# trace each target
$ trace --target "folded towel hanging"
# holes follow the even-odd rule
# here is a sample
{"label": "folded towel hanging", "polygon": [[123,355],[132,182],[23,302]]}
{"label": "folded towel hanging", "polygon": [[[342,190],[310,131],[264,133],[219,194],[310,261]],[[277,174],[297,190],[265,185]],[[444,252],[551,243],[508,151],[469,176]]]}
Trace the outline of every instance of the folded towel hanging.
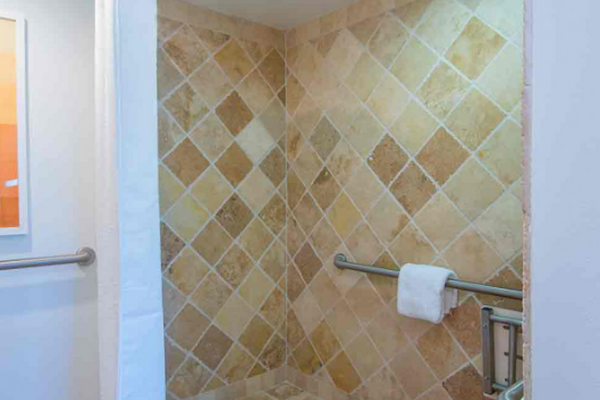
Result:
{"label": "folded towel hanging", "polygon": [[440,323],[450,310],[458,306],[458,290],[445,287],[448,279],[456,278],[456,274],[452,271],[447,269],[428,265],[406,264],[400,270],[398,289],[398,312],[403,315],[413,318],[425,320],[436,324]]}

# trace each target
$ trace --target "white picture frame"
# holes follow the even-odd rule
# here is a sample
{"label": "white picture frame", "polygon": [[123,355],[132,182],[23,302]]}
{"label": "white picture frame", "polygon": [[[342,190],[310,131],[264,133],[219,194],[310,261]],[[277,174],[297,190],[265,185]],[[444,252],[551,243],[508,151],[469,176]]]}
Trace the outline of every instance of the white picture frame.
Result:
{"label": "white picture frame", "polygon": [[17,132],[18,176],[19,210],[19,227],[0,228],[0,236],[25,235],[29,233],[29,200],[28,143],[27,97],[27,74],[26,51],[27,53],[26,20],[22,15],[13,13],[4,12],[0,10],[0,19],[16,21],[16,68],[17,74],[16,78],[17,88]]}

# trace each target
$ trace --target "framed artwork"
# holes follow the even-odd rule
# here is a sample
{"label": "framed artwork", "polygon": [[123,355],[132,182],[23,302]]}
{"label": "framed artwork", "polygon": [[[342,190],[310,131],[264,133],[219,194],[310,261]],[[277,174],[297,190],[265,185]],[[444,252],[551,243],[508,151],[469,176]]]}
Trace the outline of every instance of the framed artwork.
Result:
{"label": "framed artwork", "polygon": [[7,14],[0,11],[0,236],[27,234],[29,225],[28,216],[27,130],[26,93],[26,35],[25,21],[22,16]]}

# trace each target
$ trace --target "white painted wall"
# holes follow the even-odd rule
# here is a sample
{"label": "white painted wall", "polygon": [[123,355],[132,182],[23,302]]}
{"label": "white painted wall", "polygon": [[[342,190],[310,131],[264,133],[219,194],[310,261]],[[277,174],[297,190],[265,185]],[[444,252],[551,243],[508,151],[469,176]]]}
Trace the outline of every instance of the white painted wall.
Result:
{"label": "white painted wall", "polygon": [[[23,13],[28,23],[30,198],[31,235],[24,237],[0,237],[0,259],[72,253],[84,245],[95,247],[94,206],[94,0],[0,0],[0,11]],[[61,266],[44,269],[0,272],[0,400],[94,400],[98,398],[98,365],[95,267],[81,269],[76,266]]]}
{"label": "white painted wall", "polygon": [[600,83],[600,49],[598,45],[600,4],[597,0],[579,0],[575,2],[560,0],[534,0],[533,5],[533,130],[532,155],[532,316],[533,400],[588,400],[600,398],[599,356],[600,352],[600,187],[598,175],[600,171],[600,126],[598,122]]}

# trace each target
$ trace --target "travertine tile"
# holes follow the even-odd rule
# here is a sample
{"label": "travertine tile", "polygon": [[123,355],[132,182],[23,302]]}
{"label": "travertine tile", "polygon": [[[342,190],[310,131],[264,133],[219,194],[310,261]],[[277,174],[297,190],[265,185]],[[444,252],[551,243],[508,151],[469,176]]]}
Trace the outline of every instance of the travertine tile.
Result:
{"label": "travertine tile", "polygon": [[187,398],[195,396],[202,390],[210,378],[211,374],[207,369],[193,359],[188,357],[187,359],[179,370],[175,374],[168,385],[168,389],[174,394],[181,398]]}
{"label": "travertine tile", "polygon": [[261,63],[258,68],[274,91],[279,91],[285,82],[285,68],[284,61],[277,51],[273,50]]}
{"label": "travertine tile", "polygon": [[287,167],[284,155],[280,149],[274,148],[260,164],[260,168],[267,177],[271,182],[274,186],[279,186],[285,178],[286,174],[286,169]]}
{"label": "travertine tile", "polygon": [[287,345],[290,350],[294,349],[306,336],[304,331],[292,307],[288,307],[287,314]]}
{"label": "travertine tile", "polygon": [[349,88],[345,85],[340,85],[332,95],[328,105],[325,108],[327,114],[340,132],[345,132],[348,127],[358,113],[361,108],[361,104]]}
{"label": "travertine tile", "polygon": [[340,139],[340,135],[333,125],[332,125],[327,118],[322,118],[310,139],[312,145],[324,162],[334,149]]}
{"label": "travertine tile", "polygon": [[504,45],[506,41],[493,30],[488,27],[478,18],[474,17],[468,23],[458,38],[450,48],[446,54],[446,58],[461,71],[471,79],[476,79],[483,71]]}
{"label": "travertine tile", "polygon": [[216,369],[219,364],[223,359],[233,344],[233,341],[229,338],[220,330],[216,326],[212,325],[206,332],[194,350],[194,355],[207,366],[212,369]]}
{"label": "travertine tile", "polygon": [[421,18],[423,14],[427,9],[427,7],[431,4],[432,0],[416,0],[418,1],[406,2],[402,2],[408,4],[403,4],[399,7],[393,10],[394,14],[398,16],[409,28],[414,29],[417,25]]}
{"label": "travertine tile", "polygon": [[287,198],[288,206],[292,209],[294,209],[302,197],[306,190],[302,182],[298,176],[295,171],[290,169],[288,172],[287,183]]}
{"label": "travertine tile", "polygon": [[360,325],[359,322],[350,309],[346,301],[342,299],[332,308],[326,316],[327,321],[341,343],[346,346],[353,337],[357,334],[360,329]]}
{"label": "travertine tile", "polygon": [[306,285],[296,267],[290,262],[287,268],[287,294],[288,300],[292,303],[296,301],[303,291],[305,289]]}
{"label": "travertine tile", "polygon": [[191,76],[189,81],[191,85],[210,106],[214,107],[218,105],[232,89],[232,87],[227,77],[218,66],[215,61],[211,59],[207,62]]}
{"label": "travertine tile", "polygon": [[402,208],[390,194],[386,193],[377,203],[368,215],[367,221],[377,234],[379,238],[387,244],[391,243],[396,237],[406,226],[409,222],[409,218]]}
{"label": "travertine tile", "polygon": [[312,280],[317,274],[323,265],[321,261],[317,256],[310,244],[306,243],[300,250],[294,259],[295,262],[305,282],[309,285]]}
{"label": "travertine tile", "polygon": [[502,186],[476,161],[471,159],[450,179],[444,188],[444,190],[449,197],[469,219],[474,219],[495,200],[502,192]]}
{"label": "travertine tile", "polygon": [[412,37],[402,51],[390,70],[409,90],[414,91],[423,81],[435,64],[437,60],[437,56],[430,50],[416,37]]}
{"label": "travertine tile", "polygon": [[[523,284],[519,278],[508,268],[504,268],[495,276],[486,282],[486,284],[499,287],[504,287],[517,290],[523,290]],[[485,305],[514,310],[522,313],[523,302],[518,300],[509,299],[485,295],[477,295],[478,299]]]}
{"label": "travertine tile", "polygon": [[335,336],[333,332],[325,320],[322,320],[320,324],[316,327],[310,335],[311,341],[317,353],[322,361],[326,363],[341,349],[341,345]]}
{"label": "travertine tile", "polygon": [[293,121],[306,137],[310,137],[314,129],[320,120],[322,115],[322,111],[319,105],[311,96],[307,94],[303,98],[298,107],[294,116]]}
{"label": "travertine tile", "polygon": [[382,369],[374,375],[356,391],[361,400],[404,400],[406,397],[401,389],[400,385],[397,382],[391,371],[387,367]]}
{"label": "travertine tile", "polygon": [[390,311],[384,308],[370,324],[367,328],[367,332],[386,361],[389,361],[393,358],[409,344],[409,343],[405,335],[401,329],[397,324],[394,317],[390,312]]}
{"label": "travertine tile", "polygon": [[259,316],[255,316],[251,321],[248,326],[240,337],[239,342],[248,349],[251,354],[258,356],[273,333],[273,329]]}
{"label": "travertine tile", "polygon": [[389,250],[400,266],[407,263],[418,264],[429,264],[436,257],[436,252],[423,235],[411,224],[405,229],[391,245]]}
{"label": "travertine tile", "polygon": [[372,264],[377,258],[383,248],[381,244],[373,232],[370,226],[362,222],[352,233],[347,239],[346,244],[356,259],[357,262],[363,264]]}
{"label": "travertine tile", "polygon": [[356,172],[352,178],[348,183],[346,187],[346,192],[356,205],[363,213],[367,213],[371,208],[373,204],[383,192],[385,188],[367,166],[363,164]]}
{"label": "travertine tile", "polygon": [[166,279],[162,279],[162,294],[163,316],[163,326],[167,326],[171,322],[175,316],[181,309],[184,305],[187,299]]}
{"label": "travertine tile", "polygon": [[326,313],[336,302],[339,299],[340,295],[331,278],[324,268],[321,270],[310,284],[310,289],[322,310]]}
{"label": "travertine tile", "polygon": [[244,350],[240,346],[234,345],[222,363],[217,371],[217,375],[230,384],[244,379],[254,363],[254,359]]}
{"label": "travertine tile", "polygon": [[524,6],[522,1],[516,0],[510,0],[499,2],[492,0],[482,0],[480,5],[476,10],[478,15],[480,15],[488,24],[508,37],[513,37],[518,31],[523,29],[523,22]]}
{"label": "travertine tile", "polygon": [[269,103],[269,102],[274,95],[268,84],[262,77],[258,70],[255,70],[247,76],[236,88],[242,97],[246,102],[255,115],[259,115]]}
{"label": "travertine tile", "polygon": [[233,238],[237,238],[250,222],[252,218],[252,212],[237,194],[233,194],[226,202],[216,215],[216,219],[219,223]]}
{"label": "travertine tile", "polygon": [[447,379],[443,382],[443,386],[453,400],[479,400],[483,398],[482,393],[482,377],[473,366],[470,364],[457,373]]}
{"label": "travertine tile", "polygon": [[214,114],[210,114],[207,118],[203,120],[201,124],[192,131],[190,135],[191,140],[196,144],[208,159],[215,160],[229,147],[233,140],[233,139],[226,128]]}
{"label": "travertine tile", "polygon": [[197,37],[193,31],[189,26],[183,26],[162,45],[165,50],[183,74],[187,76],[205,61],[208,56],[208,52]]}
{"label": "travertine tile", "polygon": [[364,331],[351,341],[346,347],[345,350],[364,381],[372,375],[382,366],[384,362],[378,353],[376,348],[367,334]]}
{"label": "travertine tile", "polygon": [[279,334],[274,334],[271,338],[267,345],[261,354],[258,358],[263,365],[269,370],[274,370],[283,366],[286,360],[287,352],[286,342],[284,340]]}
{"label": "travertine tile", "polygon": [[207,222],[210,217],[206,210],[205,210],[189,195],[185,195],[177,202],[164,218],[164,219],[175,231],[179,236],[187,242],[193,238],[200,228]]}
{"label": "travertine tile", "polygon": [[436,383],[436,379],[430,371],[427,365],[415,348],[412,345],[407,347],[394,358],[390,364],[390,368],[407,393],[411,398],[415,398],[426,391]]}
{"label": "travertine tile", "polygon": [[245,252],[236,245],[233,245],[224,256],[215,268],[219,275],[235,289],[243,282],[246,276],[253,267],[252,261]]}
{"label": "travertine tile", "polygon": [[324,168],[315,179],[310,189],[317,203],[323,211],[326,211],[333,202],[339,193],[341,189],[328,169]]}
{"label": "travertine tile", "polygon": [[500,181],[509,186],[520,177],[522,173],[522,162],[523,156],[521,128],[517,124],[507,119],[497,131],[484,145],[477,153],[478,156],[482,161],[496,176]]}
{"label": "travertine tile", "polygon": [[262,210],[259,215],[262,220],[272,232],[276,235],[280,233],[285,226],[286,222],[286,215],[285,202],[279,195],[275,194],[269,201]]}
{"label": "travertine tile", "polygon": [[342,193],[333,205],[329,210],[327,215],[333,226],[337,232],[343,239],[347,238],[350,233],[358,223],[361,218],[360,213],[346,194]]}
{"label": "travertine tile", "polygon": [[230,39],[230,35],[224,33],[218,32],[208,29],[203,28],[196,26],[192,26],[192,29],[201,40],[210,52],[214,52],[220,48]]}
{"label": "travertine tile", "polygon": [[502,264],[502,260],[474,229],[469,228],[446,251],[443,256],[453,270],[458,274],[461,279],[477,282],[482,282],[488,277]]}
{"label": "travertine tile", "polygon": [[251,256],[257,262],[273,240],[273,236],[260,220],[261,219],[255,218],[249,225],[244,233],[239,238],[240,243],[243,247]]}
{"label": "travertine tile", "polygon": [[443,128],[439,129],[418,154],[416,159],[435,180],[442,186],[448,179],[462,164],[470,154]]}
{"label": "travertine tile", "polygon": [[326,366],[329,374],[338,388],[348,393],[352,392],[360,385],[361,381],[360,377],[352,365],[346,353],[342,351]]}
{"label": "travertine tile", "polygon": [[303,147],[307,141],[303,135],[297,127],[291,122],[288,125],[286,135],[286,154],[288,162],[293,162],[297,157],[300,151]]}
{"label": "travertine tile", "polygon": [[186,304],[182,311],[176,317],[168,328],[166,332],[178,345],[187,350],[191,350],[191,349],[210,324],[210,321],[195,308],[191,304]]}
{"label": "travertine tile", "polygon": [[361,44],[352,33],[345,29],[341,30],[333,46],[329,52],[326,59],[334,68],[340,80],[345,80],[354,67],[362,52],[362,48]]}
{"label": "travertine tile", "polygon": [[291,67],[299,81],[303,84],[307,89],[315,78],[317,73],[323,64],[323,59],[312,43],[306,43],[300,46],[296,63]]}
{"label": "travertine tile", "polygon": [[270,136],[275,140],[281,139],[286,132],[287,119],[286,118],[285,108],[278,99],[273,99],[260,116],[260,121],[262,122]]}
{"label": "travertine tile", "polygon": [[246,178],[239,188],[239,192],[245,201],[255,212],[259,212],[266,204],[275,191],[275,187],[260,169],[254,169],[252,173]]}
{"label": "travertine tile", "polygon": [[293,356],[297,364],[300,371],[305,374],[310,376],[317,372],[322,366],[322,364],[309,340],[305,338],[298,346],[293,352]]}
{"label": "travertine tile", "polygon": [[480,145],[505,117],[505,114],[486,97],[474,88],[465,98],[449,117],[446,123],[450,130],[470,149],[474,150]]}
{"label": "travertine tile", "polygon": [[310,235],[310,240],[321,259],[326,260],[333,256],[334,251],[338,248],[341,243],[335,231],[326,218],[323,218],[317,225]]}
{"label": "travertine tile", "polygon": [[468,9],[461,4],[454,0],[434,0],[427,10],[420,25],[417,29],[417,33],[432,47],[440,53],[444,53],[459,35],[470,18],[470,13]]}
{"label": "travertine tile", "polygon": [[442,250],[467,226],[468,222],[455,208],[449,199],[440,192],[439,192],[416,217],[415,221],[418,226],[438,250]]}
{"label": "travertine tile", "polygon": [[253,117],[252,111],[250,109],[241,97],[235,90],[216,108],[216,113],[224,124],[229,130],[234,137],[241,133],[247,125],[252,121]]}
{"label": "travertine tile", "polygon": [[[440,384],[439,386],[436,386],[423,395],[420,399],[421,400],[451,400],[451,399],[448,394],[443,388]],[[473,0],[468,0],[471,1]]]}
{"label": "travertine tile", "polygon": [[311,146],[304,146],[304,147],[297,158],[294,164],[294,167],[298,175],[302,180],[307,187],[311,185],[313,181],[322,169],[322,162],[317,154]]}
{"label": "travertine tile", "polygon": [[275,282],[277,282],[285,272],[285,260],[286,262],[285,250],[282,244],[277,241],[271,247],[265,254],[260,263],[260,266],[265,273]]}
{"label": "travertine tile", "polygon": [[289,113],[293,115],[300,104],[306,92],[306,91],[294,75],[290,73],[287,78],[286,91],[286,106]]}
{"label": "travertine tile", "polygon": [[410,34],[396,19],[392,14],[386,14],[383,18],[378,29],[370,41],[368,47],[371,53],[378,60],[386,67],[389,67],[408,39]]}
{"label": "travertine tile", "polygon": [[391,134],[413,155],[421,148],[433,133],[437,125],[436,121],[420,104],[415,101],[411,101],[390,129]]}
{"label": "travertine tile", "polygon": [[226,180],[221,176],[217,170],[211,167],[200,177],[192,187],[191,192],[195,199],[197,200],[212,213],[216,212],[227,198],[232,194],[232,190]]}
{"label": "travertine tile", "polygon": [[302,293],[294,303],[294,310],[299,321],[306,332],[312,332],[318,325],[323,318],[323,314],[318,305],[318,303],[310,290],[304,290]]}
{"label": "travertine tile", "polygon": [[165,100],[163,104],[168,111],[173,116],[180,126],[185,132],[189,132],[209,111],[206,105],[198,93],[195,92],[189,84],[184,83],[169,97]]}
{"label": "travertine tile", "polygon": [[378,310],[383,308],[383,305],[379,297],[374,289],[371,285],[366,277],[363,277],[346,293],[345,298],[349,306],[357,316],[360,322],[366,325],[367,324],[376,317],[374,310]]}
{"label": "travertine tile", "polygon": [[516,252],[520,250],[523,244],[523,219],[522,206],[521,202],[510,193],[506,191],[498,200],[475,221],[475,224],[485,237],[504,258],[507,259],[515,255]]}
{"label": "travertine tile", "polygon": [[196,237],[192,244],[194,248],[205,260],[214,265],[225,251],[227,250],[232,241],[227,233],[215,220],[211,220],[204,228],[200,234]]}
{"label": "travertine tile", "polygon": [[439,379],[443,379],[456,370],[467,361],[465,357],[448,332],[442,325],[437,325],[432,328],[419,339],[417,343],[418,349],[428,364],[432,369]]}
{"label": "travertine tile", "polygon": [[346,84],[361,101],[365,102],[373,92],[383,76],[385,71],[373,58],[366,50],[360,58],[352,71],[346,80]]}
{"label": "travertine tile", "polygon": [[174,233],[166,224],[162,223],[161,226],[161,263],[163,271],[170,263],[179,253],[185,246],[185,242]]}
{"label": "travertine tile", "polygon": [[500,105],[506,112],[510,112],[514,107],[522,99],[523,79],[523,55],[522,50],[513,45],[507,45],[500,53],[480,77],[477,82],[483,91]]}
{"label": "travertine tile", "polygon": [[271,45],[254,41],[247,40],[241,39],[239,42],[240,46],[246,51],[254,63],[258,63],[263,60],[264,57],[274,49]]}
{"label": "travertine tile", "polygon": [[311,196],[307,193],[301,200],[294,211],[295,216],[299,224],[307,235],[310,232],[321,218],[322,214],[318,206],[314,201]]}
{"label": "travertine tile", "polygon": [[245,303],[238,295],[234,294],[226,302],[218,313],[213,322],[226,334],[232,339],[236,339],[242,334],[243,330],[254,314],[253,310],[248,306]]}
{"label": "travertine tile", "polygon": [[470,358],[474,357],[481,352],[481,315],[480,307],[476,301],[471,297],[464,302],[447,317],[445,319],[445,324]]}
{"label": "travertine tile", "polygon": [[157,18],[157,34],[159,45],[163,42],[173,34],[178,29],[183,25],[183,23],[169,18],[164,17],[159,15]]}
{"label": "travertine tile", "polygon": [[243,50],[235,40],[231,40],[218,52],[216,53],[214,57],[217,62],[225,72],[233,84],[237,84],[252,70],[253,66],[252,62],[248,58]]}
{"label": "travertine tile", "polygon": [[436,189],[434,185],[431,181],[415,163],[411,162],[404,170],[391,186],[390,191],[402,205],[410,215],[415,215],[435,193]]}
{"label": "travertine tile", "polygon": [[338,144],[331,154],[327,162],[327,166],[334,176],[336,180],[342,187],[346,185],[356,170],[362,163],[362,161],[360,157],[347,141],[342,139]]}
{"label": "travertine tile", "polygon": [[157,112],[158,116],[158,141],[159,157],[161,158],[171,150],[175,144],[181,140],[185,135],[181,128],[176,124],[174,120],[163,107],[159,107]]}
{"label": "travertine tile", "polygon": [[367,104],[372,111],[387,128],[397,119],[403,109],[409,103],[409,94],[397,81],[390,73],[387,73],[383,80],[370,98]]}
{"label": "travertine tile", "polygon": [[183,362],[185,358],[185,353],[171,343],[169,339],[165,337],[164,344],[165,342],[165,377],[167,381],[179,367]]}
{"label": "travertine tile", "polygon": [[188,248],[183,251],[177,260],[169,267],[165,273],[165,276],[180,290],[187,295],[191,294],[195,289],[199,282],[206,276],[209,271],[207,266],[193,251]]}
{"label": "travertine tile", "polygon": [[375,148],[367,160],[368,164],[385,185],[389,185],[391,182],[408,161],[408,157],[406,154],[389,135],[386,135]]}
{"label": "travertine tile", "polygon": [[[418,91],[417,94],[431,112],[439,118],[444,118],[459,102],[468,88],[469,82],[462,77],[448,65],[442,61],[434,70]],[[456,1],[454,0],[436,0],[439,1]]]}
{"label": "travertine tile", "polygon": [[164,164],[168,167],[179,180],[187,186],[194,182],[199,175],[209,166],[209,162],[199,151],[196,147],[189,139],[185,139],[163,160]]}
{"label": "travertine tile", "polygon": [[219,170],[234,187],[238,186],[244,179],[253,167],[253,163],[237,143],[233,143],[221,157],[217,162],[216,165]]}
{"label": "travertine tile", "polygon": [[381,21],[383,16],[379,15],[373,17],[365,19],[352,25],[347,28],[362,44],[367,45],[369,41],[377,29]]}
{"label": "travertine tile", "polygon": [[253,268],[245,281],[240,288],[239,292],[241,297],[251,306],[256,310],[260,307],[271,291],[273,287],[272,282],[268,279],[266,275],[257,268]]}
{"label": "travertine tile", "polygon": [[207,315],[211,318],[214,318],[233,292],[231,290],[226,284],[217,274],[211,272],[202,282],[196,291],[192,294],[192,301]]}

